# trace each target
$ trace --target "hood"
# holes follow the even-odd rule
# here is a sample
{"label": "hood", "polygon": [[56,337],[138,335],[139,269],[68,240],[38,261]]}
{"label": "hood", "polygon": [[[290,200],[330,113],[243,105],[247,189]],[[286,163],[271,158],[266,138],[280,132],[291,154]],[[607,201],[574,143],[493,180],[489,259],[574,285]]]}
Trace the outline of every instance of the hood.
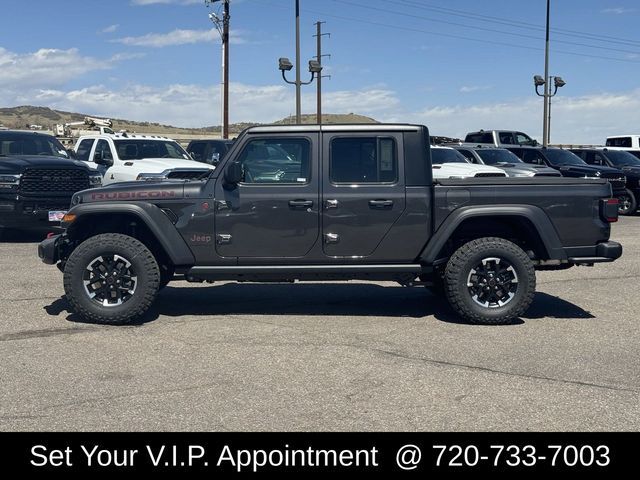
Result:
{"label": "hood", "polygon": [[479,174],[493,174],[496,176],[506,176],[505,171],[496,167],[466,163],[445,163],[438,165],[432,165],[433,179],[444,179],[454,177],[465,177],[463,178],[473,177]]}
{"label": "hood", "polygon": [[533,176],[537,175],[546,176],[555,176],[559,177],[562,175],[557,170],[543,165],[533,165],[522,163],[512,163],[508,164],[500,165],[500,168],[504,170],[509,176]]}
{"label": "hood", "polygon": [[631,176],[635,177],[640,176],[640,166],[629,166],[627,167],[622,167],[621,169],[623,173],[627,176]]}
{"label": "hood", "polygon": [[148,168],[150,170],[142,173],[147,173],[160,172],[165,170],[178,168],[183,169],[212,170],[216,168],[211,165],[191,160],[168,158],[147,158],[143,159],[135,160],[130,161],[139,168],[142,169]]}
{"label": "hood", "polygon": [[158,200],[171,200],[184,198],[184,181],[179,181],[147,182],[134,181],[128,182],[114,183],[103,187],[80,191],[74,194],[71,203],[72,207],[78,204],[112,201],[133,201],[152,202]]}
{"label": "hood", "polygon": [[92,170],[84,163],[80,161],[51,156],[9,156],[5,157],[0,157],[0,173],[21,173],[24,169],[33,167],[58,168],[72,168],[76,167],[85,170]]}
{"label": "hood", "polygon": [[585,164],[586,165],[570,165],[560,166],[557,168],[561,173],[566,174],[564,173],[573,174],[579,176],[583,176],[607,178],[615,178],[623,175],[622,171],[614,168],[603,166],[597,166]]}

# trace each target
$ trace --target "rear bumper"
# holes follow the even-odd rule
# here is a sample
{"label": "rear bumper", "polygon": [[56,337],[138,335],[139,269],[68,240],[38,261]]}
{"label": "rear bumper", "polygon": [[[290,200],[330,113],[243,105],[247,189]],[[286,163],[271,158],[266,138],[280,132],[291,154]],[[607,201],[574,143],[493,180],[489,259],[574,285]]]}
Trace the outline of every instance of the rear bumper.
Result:
{"label": "rear bumper", "polygon": [[574,264],[587,264],[611,262],[621,257],[623,251],[622,246],[620,243],[612,241],[606,241],[598,244],[592,247],[571,247],[564,249],[566,250],[569,263]]}

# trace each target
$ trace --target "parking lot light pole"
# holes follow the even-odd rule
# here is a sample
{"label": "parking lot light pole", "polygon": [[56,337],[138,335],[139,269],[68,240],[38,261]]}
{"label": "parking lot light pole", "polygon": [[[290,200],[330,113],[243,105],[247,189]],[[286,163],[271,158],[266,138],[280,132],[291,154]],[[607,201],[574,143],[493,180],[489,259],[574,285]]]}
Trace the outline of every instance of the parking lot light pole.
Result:
{"label": "parking lot light pole", "polygon": [[548,99],[548,105],[547,128],[547,144],[551,143],[550,142],[551,122],[551,98],[556,94],[558,89],[567,83],[559,76],[549,77],[549,84],[553,78],[554,86],[554,94],[549,94]]}
{"label": "parking lot light pole", "polygon": [[[549,76],[545,82],[545,79],[539,75],[534,75],[534,83],[536,95],[544,97],[545,106],[544,111],[545,115],[543,133],[543,146],[548,146],[550,139],[551,109],[551,98],[556,95],[558,88],[563,87],[566,83],[560,76]],[[538,88],[544,85],[544,92],[542,95],[538,90]],[[553,93],[550,92],[550,86],[553,80]]]}

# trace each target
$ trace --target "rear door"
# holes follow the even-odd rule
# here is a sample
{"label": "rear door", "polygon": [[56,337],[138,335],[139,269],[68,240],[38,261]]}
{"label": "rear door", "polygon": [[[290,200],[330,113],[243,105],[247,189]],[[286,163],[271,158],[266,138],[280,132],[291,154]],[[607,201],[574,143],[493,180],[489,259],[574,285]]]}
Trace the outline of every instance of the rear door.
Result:
{"label": "rear door", "polygon": [[373,253],[405,209],[405,187],[403,157],[403,138],[401,133],[386,133],[382,134],[325,132],[323,136],[322,230],[323,250],[328,257],[366,257]]}

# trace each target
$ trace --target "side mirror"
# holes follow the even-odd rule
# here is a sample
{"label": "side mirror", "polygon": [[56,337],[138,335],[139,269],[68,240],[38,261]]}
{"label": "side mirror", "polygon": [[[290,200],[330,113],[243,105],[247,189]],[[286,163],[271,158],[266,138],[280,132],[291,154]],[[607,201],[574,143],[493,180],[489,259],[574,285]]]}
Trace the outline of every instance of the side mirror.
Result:
{"label": "side mirror", "polygon": [[532,139],[532,146],[538,146],[538,141],[534,139],[533,141]]}
{"label": "side mirror", "polygon": [[235,186],[243,180],[243,170],[241,162],[234,161],[229,164],[226,169],[224,175],[223,179],[225,185],[231,186]]}
{"label": "side mirror", "polygon": [[219,165],[220,161],[220,154],[218,153],[213,153],[212,156],[210,164],[217,167]]}
{"label": "side mirror", "polygon": [[113,165],[113,160],[111,159],[104,158],[103,153],[101,152],[97,152],[94,154],[94,158],[93,160],[95,164],[102,165],[109,167]]}
{"label": "side mirror", "polygon": [[66,149],[66,152],[69,158],[72,159],[76,159],[76,152],[72,149]]}

